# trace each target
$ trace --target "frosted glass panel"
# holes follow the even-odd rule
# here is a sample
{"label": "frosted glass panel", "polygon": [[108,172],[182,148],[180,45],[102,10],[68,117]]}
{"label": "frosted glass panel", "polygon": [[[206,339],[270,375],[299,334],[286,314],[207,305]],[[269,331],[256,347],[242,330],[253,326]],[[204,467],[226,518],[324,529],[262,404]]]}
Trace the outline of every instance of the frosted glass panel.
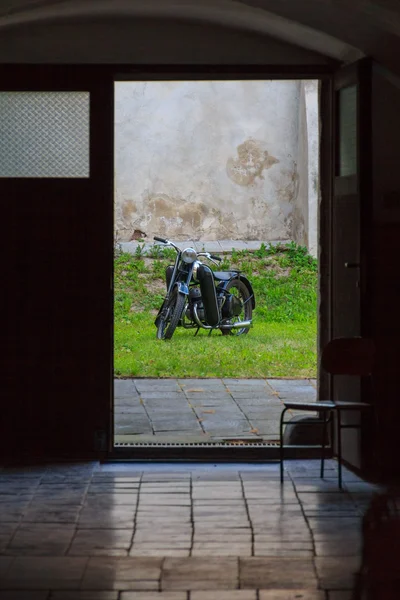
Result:
{"label": "frosted glass panel", "polygon": [[341,89],[339,93],[339,168],[338,176],[344,176],[355,175],[357,172],[357,86],[354,85],[349,87]]}
{"label": "frosted glass panel", "polygon": [[50,178],[84,178],[89,176],[89,92],[0,92],[0,177],[20,178],[27,177]]}

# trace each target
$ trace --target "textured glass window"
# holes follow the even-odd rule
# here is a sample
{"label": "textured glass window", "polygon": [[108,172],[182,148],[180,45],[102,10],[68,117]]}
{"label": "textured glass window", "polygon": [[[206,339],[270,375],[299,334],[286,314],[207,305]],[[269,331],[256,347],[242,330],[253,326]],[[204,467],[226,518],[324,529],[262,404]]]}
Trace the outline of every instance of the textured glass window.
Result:
{"label": "textured glass window", "polygon": [[338,176],[344,176],[355,175],[357,172],[357,86],[353,85],[339,90],[339,147]]}
{"label": "textured glass window", "polygon": [[20,178],[27,177],[50,178],[82,178],[89,177],[89,92],[0,92],[0,177]]}

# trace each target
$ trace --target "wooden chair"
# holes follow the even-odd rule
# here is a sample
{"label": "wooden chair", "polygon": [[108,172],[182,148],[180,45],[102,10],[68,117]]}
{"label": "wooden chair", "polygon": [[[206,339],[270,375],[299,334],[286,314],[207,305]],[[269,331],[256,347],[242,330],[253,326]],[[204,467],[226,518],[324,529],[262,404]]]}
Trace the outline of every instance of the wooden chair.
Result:
{"label": "wooden chair", "polygon": [[[319,418],[309,422],[307,426],[315,425],[322,426],[321,455],[321,462],[320,475],[322,479],[324,475],[325,450],[327,439],[327,431],[329,422],[333,425],[336,413],[336,427],[339,488],[342,488],[342,456],[341,433],[342,429],[347,428],[360,429],[361,424],[342,424],[341,415],[342,411],[365,411],[371,409],[371,405],[364,402],[357,402],[350,399],[345,401],[338,401],[330,400],[313,402],[309,401],[283,401],[284,407],[280,420],[280,473],[281,483],[283,483],[284,469],[284,451],[286,447],[283,442],[283,426],[292,422],[284,420],[285,413],[289,409],[308,412],[319,412]],[[347,375],[361,377],[371,376],[375,354],[375,347],[373,341],[367,338],[354,337],[352,338],[337,338],[328,343],[323,349],[321,357],[321,366],[329,373],[333,375]],[[333,444],[333,434],[331,442]]]}

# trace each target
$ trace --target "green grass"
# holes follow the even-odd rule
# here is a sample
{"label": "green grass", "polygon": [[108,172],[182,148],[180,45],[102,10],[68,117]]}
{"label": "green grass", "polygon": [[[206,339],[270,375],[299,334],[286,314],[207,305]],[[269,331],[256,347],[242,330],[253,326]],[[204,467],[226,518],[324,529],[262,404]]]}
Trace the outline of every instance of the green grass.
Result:
{"label": "green grass", "polygon": [[116,376],[161,377],[316,377],[317,291],[317,263],[304,248],[293,243],[288,246],[273,248],[263,246],[255,253],[233,251],[223,262],[221,268],[239,268],[249,277],[254,289],[257,307],[254,313],[254,325],[246,336],[223,336],[217,330],[209,337],[207,331],[202,331],[194,338],[194,330],[177,329],[172,339],[168,341],[156,341],[155,315],[165,292],[164,269],[174,258],[174,250],[154,249],[154,258],[144,256],[140,246],[136,255],[117,254],[115,260],[115,355],[114,362]]}

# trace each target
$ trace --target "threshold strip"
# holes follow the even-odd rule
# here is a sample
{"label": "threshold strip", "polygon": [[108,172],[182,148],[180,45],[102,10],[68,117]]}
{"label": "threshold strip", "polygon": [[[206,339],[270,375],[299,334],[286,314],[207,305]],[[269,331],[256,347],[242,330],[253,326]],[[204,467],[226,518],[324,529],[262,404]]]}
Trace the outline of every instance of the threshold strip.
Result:
{"label": "threshold strip", "polygon": [[229,448],[236,447],[245,448],[262,447],[279,447],[279,442],[247,442],[232,441],[230,442],[118,442],[114,444],[114,448],[123,447],[225,447]]}

